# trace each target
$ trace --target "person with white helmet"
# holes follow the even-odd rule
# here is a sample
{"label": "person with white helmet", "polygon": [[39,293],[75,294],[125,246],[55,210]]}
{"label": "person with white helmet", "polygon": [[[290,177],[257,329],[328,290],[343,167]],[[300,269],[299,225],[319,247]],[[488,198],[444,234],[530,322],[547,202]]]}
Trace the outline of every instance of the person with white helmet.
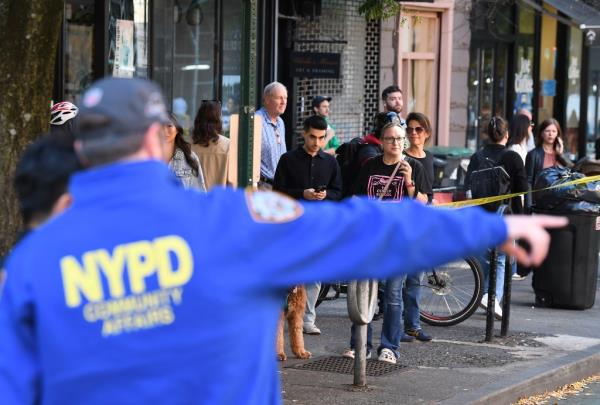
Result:
{"label": "person with white helmet", "polygon": [[50,128],[50,133],[63,133],[71,136],[73,133],[75,122],[74,118],[77,116],[79,109],[72,102],[64,101],[52,105],[50,112],[51,113]]}

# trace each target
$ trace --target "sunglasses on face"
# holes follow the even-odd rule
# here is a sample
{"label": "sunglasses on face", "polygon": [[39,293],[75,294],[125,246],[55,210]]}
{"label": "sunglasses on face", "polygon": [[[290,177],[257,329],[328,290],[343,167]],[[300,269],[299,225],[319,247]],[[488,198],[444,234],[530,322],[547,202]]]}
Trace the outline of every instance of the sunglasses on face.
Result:
{"label": "sunglasses on face", "polygon": [[417,127],[412,127],[408,126],[406,129],[407,133],[409,133],[409,134],[414,132],[418,134],[419,134],[423,133],[424,129],[424,128],[419,126]]}

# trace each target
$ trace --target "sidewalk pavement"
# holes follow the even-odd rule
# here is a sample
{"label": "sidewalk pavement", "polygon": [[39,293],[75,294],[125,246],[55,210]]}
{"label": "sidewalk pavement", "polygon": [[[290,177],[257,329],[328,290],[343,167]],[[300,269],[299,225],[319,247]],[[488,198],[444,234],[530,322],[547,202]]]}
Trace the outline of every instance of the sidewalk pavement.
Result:
{"label": "sidewalk pavement", "polygon": [[[286,404],[491,404],[510,404],[522,397],[540,393],[600,372],[600,292],[597,291],[595,307],[582,311],[533,307],[535,298],[529,277],[522,281],[513,282],[513,286],[509,338],[499,338],[500,322],[495,323],[495,338],[493,344],[482,343],[485,336],[485,313],[479,309],[466,322],[450,327],[433,327],[423,324],[423,328],[435,337],[433,341],[401,344],[399,364],[407,367],[377,377],[367,376],[368,388],[358,389],[352,386],[354,375],[302,369],[297,367],[313,367],[318,364],[313,362],[331,357],[334,365],[345,364],[340,355],[349,345],[350,329],[345,296],[333,301],[327,301],[317,308],[317,323],[323,334],[319,336],[305,336],[305,347],[314,357],[309,360],[296,360],[286,347],[289,360],[281,364],[283,398]],[[382,321],[374,321],[374,347],[378,345]],[[373,367],[382,366],[381,362],[369,360]]]}

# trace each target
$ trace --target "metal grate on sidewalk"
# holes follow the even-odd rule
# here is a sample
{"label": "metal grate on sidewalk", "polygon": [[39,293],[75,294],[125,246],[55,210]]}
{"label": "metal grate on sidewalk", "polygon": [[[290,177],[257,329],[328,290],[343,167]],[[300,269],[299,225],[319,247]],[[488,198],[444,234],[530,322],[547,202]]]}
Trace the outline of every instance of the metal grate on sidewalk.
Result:
{"label": "metal grate on sidewalk", "polygon": [[[310,371],[327,372],[342,374],[348,374],[352,375],[354,372],[354,361],[355,360],[339,356],[332,356],[328,357],[322,357],[311,361],[301,362],[287,367],[291,368]],[[367,360],[366,371],[366,376],[378,377],[395,372],[404,371],[408,369],[406,365],[388,363],[372,359]]]}

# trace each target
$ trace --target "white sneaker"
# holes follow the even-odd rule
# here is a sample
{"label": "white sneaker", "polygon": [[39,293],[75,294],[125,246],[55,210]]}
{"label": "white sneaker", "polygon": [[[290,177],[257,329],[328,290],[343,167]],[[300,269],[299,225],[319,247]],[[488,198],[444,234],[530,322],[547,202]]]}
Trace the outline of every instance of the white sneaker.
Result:
{"label": "white sneaker", "polygon": [[481,301],[479,305],[479,307],[486,311],[487,307],[488,299],[488,294],[486,293],[484,294],[483,295]]}
{"label": "white sneaker", "polygon": [[303,328],[303,332],[304,334],[313,335],[320,335],[321,333],[320,329],[315,325],[311,325],[307,326],[304,326]]}
{"label": "white sneaker", "polygon": [[498,301],[499,300],[495,300],[494,313],[494,317],[498,320],[502,320],[502,309]]}
{"label": "white sneaker", "polygon": [[[355,358],[355,350],[353,349],[347,349],[342,353],[342,357],[353,359]],[[365,357],[366,359],[370,359],[372,355],[371,350],[367,350],[366,356]]]}
{"label": "white sneaker", "polygon": [[378,360],[383,362],[387,362],[392,364],[396,364],[397,360],[395,355],[392,350],[385,348],[383,349],[382,349],[378,357]]}

